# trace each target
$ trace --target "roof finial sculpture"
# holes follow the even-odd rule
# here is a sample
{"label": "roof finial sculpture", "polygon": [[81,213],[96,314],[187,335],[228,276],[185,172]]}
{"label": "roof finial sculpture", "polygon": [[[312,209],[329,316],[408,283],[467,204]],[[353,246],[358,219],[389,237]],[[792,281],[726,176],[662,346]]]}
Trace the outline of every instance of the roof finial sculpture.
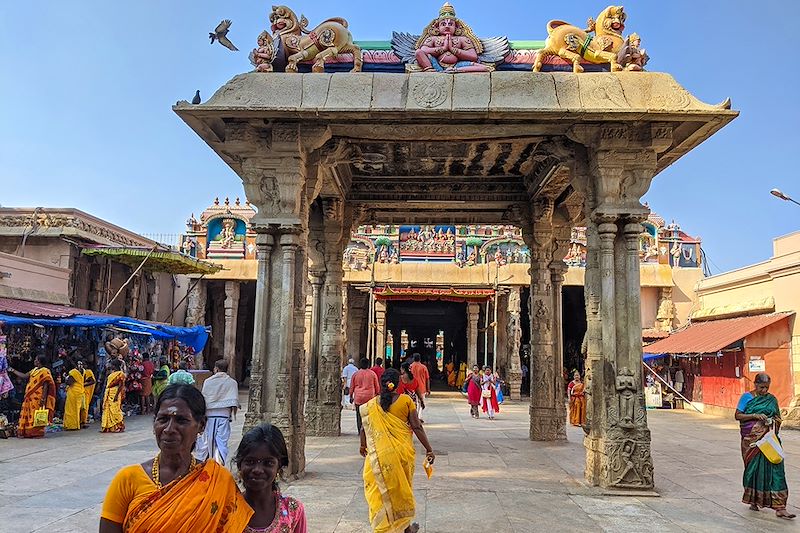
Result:
{"label": "roof finial sculpture", "polygon": [[599,14],[596,21],[590,17],[586,29],[580,29],[561,20],[552,20],[547,23],[547,30],[548,36],[545,42],[545,47],[537,52],[535,62],[532,70],[537,73],[541,70],[544,58],[556,55],[572,63],[574,73],[580,73],[585,69],[580,65],[581,59],[596,64],[609,63],[612,72],[622,70],[617,57],[625,41],[622,36],[627,16],[622,6],[609,6]]}
{"label": "roof finial sculpture", "polygon": [[507,37],[497,37],[485,40],[477,38],[468,24],[457,18],[455,8],[448,2],[443,5],[439,11],[439,16],[431,21],[420,36],[403,33],[393,32],[392,49],[406,64],[406,71],[467,72],[484,72],[494,70],[495,65],[503,60],[510,50]]}
{"label": "roof finial sculpture", "polygon": [[352,53],[354,62],[352,72],[360,72],[362,67],[362,49],[355,45],[346,20],[339,17],[329,18],[311,30],[307,30],[308,20],[302,14],[299,20],[294,11],[286,6],[273,6],[269,17],[273,37],[263,31],[258,38],[258,47],[251,52],[250,59],[259,72],[270,72],[275,69],[293,73],[298,72],[298,63],[313,61],[311,71],[317,73],[324,72],[326,58],[334,57],[341,53]]}

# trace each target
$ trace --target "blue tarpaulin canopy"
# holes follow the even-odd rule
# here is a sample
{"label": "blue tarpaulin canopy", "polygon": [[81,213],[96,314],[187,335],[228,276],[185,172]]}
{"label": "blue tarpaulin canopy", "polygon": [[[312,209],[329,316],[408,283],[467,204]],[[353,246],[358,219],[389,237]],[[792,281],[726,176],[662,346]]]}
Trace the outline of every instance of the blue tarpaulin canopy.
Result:
{"label": "blue tarpaulin canopy", "polygon": [[56,327],[117,328],[133,334],[149,335],[156,339],[165,340],[175,339],[184,344],[193,348],[196,353],[201,351],[206,345],[208,338],[208,333],[205,326],[181,327],[143,321],[134,318],[105,315],[76,315],[68,317],[58,318],[29,317],[0,313],[0,323],[12,326],[21,325],[34,325]]}

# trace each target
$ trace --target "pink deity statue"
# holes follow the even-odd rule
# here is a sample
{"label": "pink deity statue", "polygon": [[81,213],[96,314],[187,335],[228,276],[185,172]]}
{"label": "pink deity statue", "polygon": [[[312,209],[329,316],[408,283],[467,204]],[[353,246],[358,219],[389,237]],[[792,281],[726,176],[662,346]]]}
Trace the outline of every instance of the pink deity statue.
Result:
{"label": "pink deity statue", "polygon": [[419,67],[424,71],[455,72],[484,72],[492,69],[488,66],[479,62],[479,55],[483,50],[483,44],[473,33],[469,26],[456,17],[455,9],[449,3],[445,3],[440,10],[439,17],[431,22],[417,41],[415,55]]}

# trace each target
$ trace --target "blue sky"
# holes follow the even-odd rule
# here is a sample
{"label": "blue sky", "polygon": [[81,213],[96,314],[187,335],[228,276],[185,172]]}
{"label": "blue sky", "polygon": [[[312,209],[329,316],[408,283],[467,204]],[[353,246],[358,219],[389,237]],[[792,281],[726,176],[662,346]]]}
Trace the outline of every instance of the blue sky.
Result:
{"label": "blue sky", "polygon": [[[240,180],[169,108],[178,100],[191,98],[198,88],[205,99],[234,75],[251,69],[247,57],[259,32],[267,27],[271,2],[188,0],[120,2],[96,1],[8,1],[0,5],[2,63],[0,152],[0,203],[4,206],[76,207],[140,233],[179,233],[188,214],[201,212],[217,196],[244,196]],[[702,101],[717,103],[730,96],[741,117],[657,177],[646,197],[652,208],[668,220],[676,219],[689,234],[702,237],[714,273],[757,262],[771,256],[771,238],[800,229],[800,206],[776,199],[767,192],[775,186],[800,200],[800,184],[793,163],[798,145],[799,120],[797,59],[791,43],[800,15],[800,2],[717,0],[630,1],[625,3],[628,19],[626,33],[637,31],[650,56],[649,70],[668,72]],[[581,25],[609,2],[454,1],[457,12],[482,37],[505,34],[512,39],[544,39],[547,20],[557,18]],[[330,16],[346,17],[356,40],[389,40],[392,30],[417,32],[436,15],[442,2],[410,0],[395,3],[360,0],[336,3],[306,0],[289,5],[315,23]],[[208,43],[207,34],[223,17],[234,20],[229,37],[242,50],[238,54]]]}

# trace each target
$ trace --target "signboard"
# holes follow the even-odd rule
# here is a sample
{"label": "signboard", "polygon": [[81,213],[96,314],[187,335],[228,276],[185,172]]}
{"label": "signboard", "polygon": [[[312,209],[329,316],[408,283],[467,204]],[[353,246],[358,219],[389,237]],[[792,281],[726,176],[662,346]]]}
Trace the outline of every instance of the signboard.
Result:
{"label": "signboard", "polygon": [[765,361],[764,359],[749,359],[749,372],[763,372],[766,370]]}

